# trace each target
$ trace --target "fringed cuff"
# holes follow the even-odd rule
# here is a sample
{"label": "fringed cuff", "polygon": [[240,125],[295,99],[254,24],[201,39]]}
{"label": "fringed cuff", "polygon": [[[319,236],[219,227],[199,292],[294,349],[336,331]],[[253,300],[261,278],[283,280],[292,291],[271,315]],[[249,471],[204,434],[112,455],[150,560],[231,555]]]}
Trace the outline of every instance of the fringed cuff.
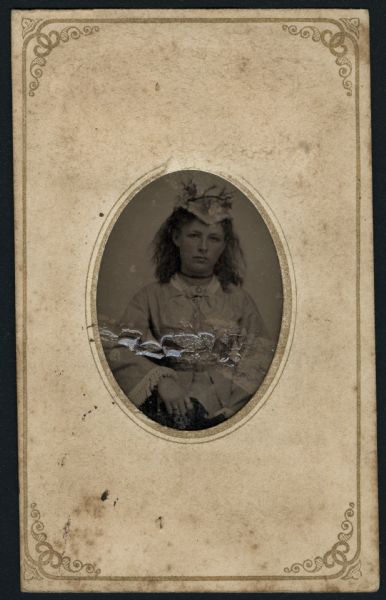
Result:
{"label": "fringed cuff", "polygon": [[138,408],[142,405],[150,395],[162,377],[170,377],[176,380],[177,378],[175,371],[166,367],[156,367],[148,372],[145,376],[128,394],[130,399]]}

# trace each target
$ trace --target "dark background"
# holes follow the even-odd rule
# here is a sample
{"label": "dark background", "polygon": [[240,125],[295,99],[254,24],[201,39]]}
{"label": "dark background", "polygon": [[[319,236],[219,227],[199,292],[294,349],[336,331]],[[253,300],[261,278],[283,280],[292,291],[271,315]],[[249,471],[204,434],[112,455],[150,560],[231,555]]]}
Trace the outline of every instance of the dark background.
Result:
{"label": "dark background", "polygon": [[[93,0],[55,0],[0,0],[0,178],[0,339],[1,349],[0,372],[0,468],[1,502],[0,557],[0,597],[7,600],[25,596],[19,590],[18,493],[17,470],[17,429],[14,285],[12,158],[12,119],[10,45],[10,9],[127,8],[355,8],[368,8],[370,13],[371,94],[372,126],[374,231],[377,376],[378,444],[380,512],[381,587],[379,592],[371,594],[355,594],[355,600],[363,597],[384,598],[386,593],[384,573],[386,569],[384,545],[385,535],[385,474],[386,469],[385,452],[386,420],[385,401],[386,345],[385,325],[386,309],[386,251],[386,94],[386,0],[281,0],[239,1],[219,0],[205,1],[157,1]],[[28,594],[30,598],[94,598],[100,594]],[[352,594],[329,594],[329,597],[353,598]],[[270,599],[284,596],[284,594],[257,594]],[[108,597],[121,598],[122,594],[103,594]],[[188,594],[189,596],[204,597],[204,594]],[[141,598],[154,595],[141,593]],[[211,594],[219,599],[224,594]],[[312,594],[323,599],[325,594]],[[177,598],[183,594],[172,594]]]}
{"label": "dark background", "polygon": [[206,189],[215,184],[221,189],[224,185],[233,195],[233,225],[235,233],[239,236],[246,262],[244,289],[251,294],[263,319],[265,326],[272,341],[276,344],[280,331],[283,304],[282,297],[283,292],[279,261],[274,244],[268,229],[258,211],[246,196],[234,185],[220,177],[206,172],[195,170],[172,172],[162,176],[141,188],[123,209],[106,242],[98,275],[97,294],[97,310],[99,319],[107,318],[119,321],[132,297],[145,285],[155,280],[154,269],[151,260],[151,242],[160,226],[172,212],[178,194],[181,190],[181,182],[193,179],[200,190]]}

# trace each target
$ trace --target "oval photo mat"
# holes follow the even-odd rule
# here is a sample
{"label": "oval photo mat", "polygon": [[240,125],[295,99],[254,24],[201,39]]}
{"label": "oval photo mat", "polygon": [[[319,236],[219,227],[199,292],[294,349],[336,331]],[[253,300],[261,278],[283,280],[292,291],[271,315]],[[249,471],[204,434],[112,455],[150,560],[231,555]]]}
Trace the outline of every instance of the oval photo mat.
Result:
{"label": "oval photo mat", "polygon": [[[151,433],[170,440],[183,442],[208,441],[231,432],[249,419],[265,402],[273,389],[285,363],[284,359],[289,349],[289,336],[294,324],[294,279],[288,250],[280,227],[256,191],[251,192],[245,185],[222,175],[194,169],[186,169],[157,176],[154,172],[146,176],[124,193],[109,213],[94,247],[93,257],[90,264],[87,296],[91,299],[90,315],[95,343],[91,344],[97,367],[108,390],[123,411],[139,425]],[[153,266],[151,262],[151,242],[160,226],[172,212],[182,185],[192,179],[201,188],[207,189],[212,185],[223,187],[232,192],[233,218],[234,229],[240,240],[246,263],[243,286],[256,303],[275,348],[274,356],[265,378],[250,400],[232,416],[220,424],[201,430],[181,430],[163,426],[145,416],[130,400],[117,383],[104,355],[97,325],[101,319],[119,320],[132,296],[143,287],[155,280]]]}

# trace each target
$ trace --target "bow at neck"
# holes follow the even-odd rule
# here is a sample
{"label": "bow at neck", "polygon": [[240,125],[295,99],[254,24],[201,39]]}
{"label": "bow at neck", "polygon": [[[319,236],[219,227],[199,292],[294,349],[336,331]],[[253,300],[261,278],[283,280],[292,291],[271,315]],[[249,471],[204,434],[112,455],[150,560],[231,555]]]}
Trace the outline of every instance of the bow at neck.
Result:
{"label": "bow at neck", "polygon": [[196,285],[188,285],[177,273],[171,278],[170,282],[176,289],[188,298],[192,299],[196,297],[208,297],[214,294],[218,289],[220,285],[217,277],[213,276],[209,284],[203,285],[198,284]]}

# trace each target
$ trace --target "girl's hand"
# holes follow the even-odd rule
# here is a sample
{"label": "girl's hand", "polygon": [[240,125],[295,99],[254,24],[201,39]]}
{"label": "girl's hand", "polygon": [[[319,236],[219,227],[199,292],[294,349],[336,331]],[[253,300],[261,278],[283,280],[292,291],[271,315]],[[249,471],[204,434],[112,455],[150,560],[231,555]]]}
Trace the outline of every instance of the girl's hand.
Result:
{"label": "girl's hand", "polygon": [[167,377],[162,377],[158,384],[158,392],[165,405],[167,411],[169,415],[174,416],[172,415],[186,416],[188,410],[193,408],[192,404],[189,398],[187,398],[183,389],[173,378]]}

